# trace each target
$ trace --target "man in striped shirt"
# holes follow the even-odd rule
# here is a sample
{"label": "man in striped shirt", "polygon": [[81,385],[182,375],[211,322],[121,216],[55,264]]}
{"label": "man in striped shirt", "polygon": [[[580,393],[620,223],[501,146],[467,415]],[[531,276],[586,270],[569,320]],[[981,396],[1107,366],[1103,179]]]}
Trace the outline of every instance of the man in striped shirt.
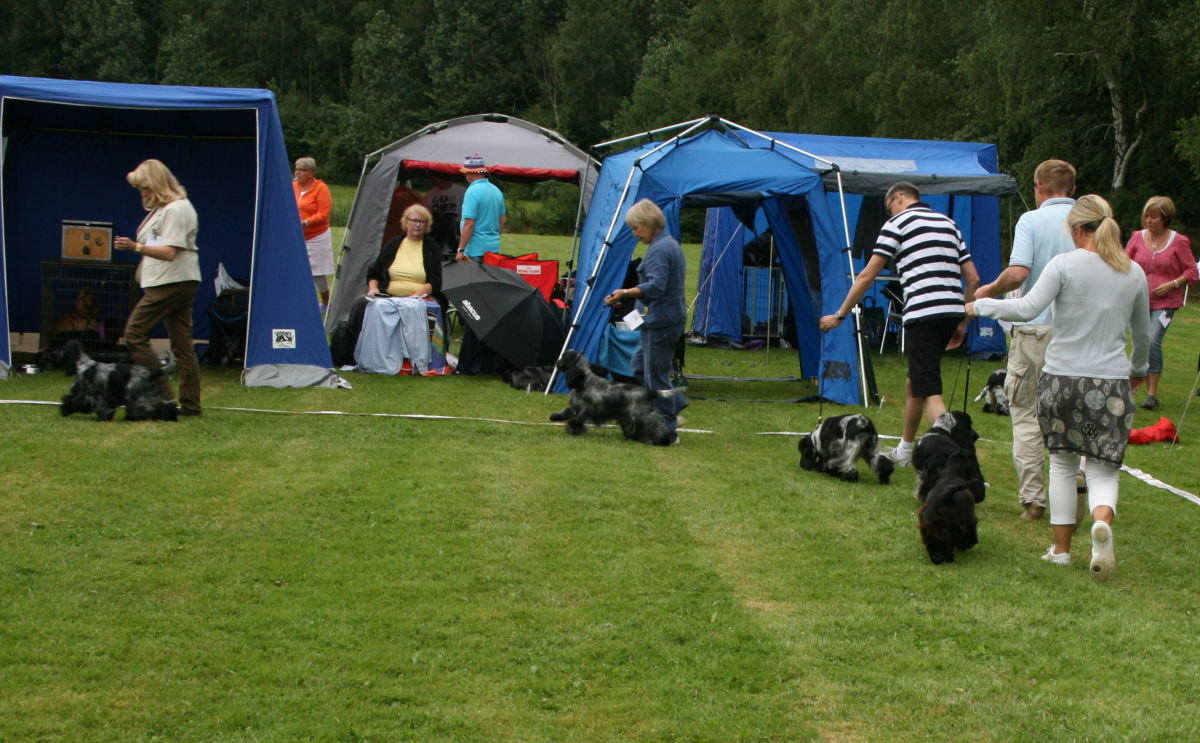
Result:
{"label": "man in striped shirt", "polygon": [[859,301],[889,261],[893,259],[905,297],[903,312],[908,369],[902,439],[891,455],[894,462],[901,466],[910,464],[912,447],[923,411],[930,425],[948,409],[942,397],[941,360],[943,352],[962,345],[967,323],[965,302],[972,301],[979,282],[979,276],[955,222],[921,202],[919,192],[913,184],[901,181],[893,185],[885,195],[885,208],[891,217],[882,228],[871,259],[856,278],[839,309],[819,319],[820,329],[826,332],[838,326]]}

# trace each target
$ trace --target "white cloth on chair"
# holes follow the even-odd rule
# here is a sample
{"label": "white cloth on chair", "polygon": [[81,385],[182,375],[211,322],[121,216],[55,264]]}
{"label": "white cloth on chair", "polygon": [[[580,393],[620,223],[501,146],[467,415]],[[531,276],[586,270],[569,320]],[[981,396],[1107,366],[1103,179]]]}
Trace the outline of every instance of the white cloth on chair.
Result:
{"label": "white cloth on chair", "polygon": [[431,355],[426,305],[423,299],[412,297],[377,297],[368,304],[364,315],[362,329],[357,342],[354,355],[359,371],[392,375],[399,373],[406,358],[410,360],[415,374],[423,374],[428,371]]}

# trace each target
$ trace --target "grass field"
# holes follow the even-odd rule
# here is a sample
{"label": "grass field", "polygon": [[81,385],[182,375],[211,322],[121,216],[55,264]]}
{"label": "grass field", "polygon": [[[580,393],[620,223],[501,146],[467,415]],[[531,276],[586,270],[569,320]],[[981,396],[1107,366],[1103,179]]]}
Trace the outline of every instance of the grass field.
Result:
{"label": "grass field", "polygon": [[[811,382],[693,380],[684,425],[681,446],[656,449],[627,442],[612,428],[571,439],[545,421],[564,399],[514,390],[493,377],[393,378],[347,373],[354,390],[247,389],[234,369],[204,370],[204,417],[171,424],[102,424],[80,415],[64,420],[53,405],[4,404],[0,441],[5,481],[0,506],[0,741],[1175,741],[1197,739],[1200,506],[1123,474],[1116,531],[1117,571],[1105,585],[1088,579],[1086,531],[1075,543],[1075,566],[1055,567],[1037,559],[1052,539],[1048,524],[1019,521],[1006,420],[969,406],[981,433],[980,462],[992,488],[979,509],[980,544],[949,565],[930,565],[918,538],[913,471],[900,469],[890,485],[848,484],[798,469],[794,435],[845,407],[789,402],[813,393]],[[1160,412],[1138,411],[1137,426],[1181,418],[1196,372],[1200,310],[1181,310],[1168,335]],[[1199,407],[1183,423],[1181,445],[1131,446],[1125,462],[1185,491],[1200,494]],[[689,348],[687,371],[693,375],[786,377],[798,374],[795,351]],[[870,412],[883,435],[899,434],[904,371],[902,359],[890,350],[875,361],[885,405]],[[70,380],[46,373],[0,382],[7,400],[58,401]],[[971,397],[998,363],[951,359],[943,371],[961,406],[969,368]],[[506,234],[504,250],[566,259],[570,239]],[[695,287],[696,248],[689,245],[689,286]],[[394,417],[405,414],[455,416],[451,419]]]}

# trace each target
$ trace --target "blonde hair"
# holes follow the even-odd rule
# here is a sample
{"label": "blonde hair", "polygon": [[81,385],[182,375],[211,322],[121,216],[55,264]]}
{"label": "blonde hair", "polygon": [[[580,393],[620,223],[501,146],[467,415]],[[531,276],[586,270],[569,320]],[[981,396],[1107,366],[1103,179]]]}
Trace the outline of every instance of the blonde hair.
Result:
{"label": "blonde hair", "polygon": [[1142,211],[1142,218],[1144,219],[1147,213],[1153,211],[1158,213],[1162,219],[1164,227],[1169,227],[1176,213],[1176,207],[1173,201],[1170,197],[1156,195],[1147,200]]}
{"label": "blonde hair", "polygon": [[406,208],[402,215],[405,220],[412,214],[416,214],[424,218],[427,226],[432,226],[433,217],[430,211],[423,205],[419,203],[415,203]]}
{"label": "blonde hair", "polygon": [[1114,270],[1124,273],[1130,271],[1131,261],[1122,246],[1120,227],[1113,217],[1110,205],[1100,195],[1088,194],[1078,199],[1067,216],[1067,223],[1073,234],[1076,230],[1090,234],[1099,255]]}
{"label": "blonde hair", "polygon": [[665,216],[659,207],[652,201],[648,199],[642,199],[631,206],[626,215],[626,223],[631,227],[636,224],[649,227],[657,233],[665,228]]}
{"label": "blonde hair", "polygon": [[187,197],[186,189],[180,184],[165,164],[156,159],[147,159],[126,175],[127,183],[140,190],[150,190],[150,195],[143,195],[142,201],[145,208],[149,210]]}
{"label": "blonde hair", "polygon": [[1057,159],[1051,159],[1042,162],[1036,169],[1034,174],[1035,182],[1041,185],[1045,193],[1056,196],[1069,196],[1074,193],[1076,185],[1076,169],[1068,162]]}

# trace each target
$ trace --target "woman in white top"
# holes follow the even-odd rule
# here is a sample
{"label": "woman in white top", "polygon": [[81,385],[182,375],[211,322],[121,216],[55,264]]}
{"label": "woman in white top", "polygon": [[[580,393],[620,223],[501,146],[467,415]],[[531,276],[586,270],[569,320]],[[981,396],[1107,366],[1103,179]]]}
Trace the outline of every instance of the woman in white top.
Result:
{"label": "woman in white top", "polygon": [[[1144,382],[1148,371],[1149,331],[1148,289],[1144,271],[1126,255],[1120,240],[1120,229],[1107,202],[1097,195],[1081,197],[1068,214],[1066,225],[1077,249],[1053,258],[1028,294],[1016,300],[980,299],[968,305],[968,315],[1027,321],[1053,303],[1053,337],[1048,347],[1038,387],[1038,419],[1050,454],[1049,503],[1055,541],[1042,558],[1059,565],[1071,564],[1069,549],[1076,522],[1075,476],[1084,455],[1089,505],[1093,519],[1091,573],[1096,580],[1107,580],[1115,564],[1111,524],[1116,511],[1119,470],[1136,411],[1132,392]],[[1126,331],[1132,331],[1132,357],[1125,355]]]}
{"label": "woman in white top", "polygon": [[[124,333],[124,341],[134,363],[154,370],[162,365],[150,344],[150,332],[160,322],[164,323],[177,361],[180,381],[179,404],[183,415],[201,415],[199,368],[192,335],[193,302],[201,277],[197,244],[198,218],[185,190],[165,164],[156,159],[147,159],[125,177],[127,182],[139,191],[143,208],[149,213],[138,227],[135,239],[119,236],[113,240],[114,249],[135,251],[143,256],[139,270],[143,296],[131,312]],[[166,376],[159,376],[159,381],[169,398],[173,397]]]}

